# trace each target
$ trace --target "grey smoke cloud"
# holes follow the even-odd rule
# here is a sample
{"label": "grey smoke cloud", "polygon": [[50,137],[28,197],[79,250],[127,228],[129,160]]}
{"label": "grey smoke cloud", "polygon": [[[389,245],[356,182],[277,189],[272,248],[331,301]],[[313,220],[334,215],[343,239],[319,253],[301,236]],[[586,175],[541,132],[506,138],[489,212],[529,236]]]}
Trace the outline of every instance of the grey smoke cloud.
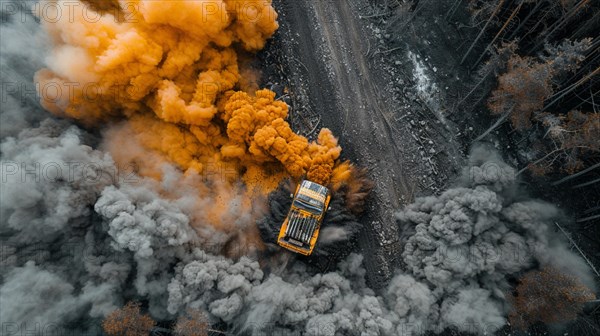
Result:
{"label": "grey smoke cloud", "polygon": [[[8,273],[5,281],[0,290],[2,306],[10,309],[2,309],[0,319],[5,322],[10,321],[26,321],[32,325],[54,323],[58,321],[71,321],[77,316],[76,312],[80,307],[79,303],[73,295],[74,287],[56,275],[39,268],[34,262],[29,262],[21,268],[17,268]],[[29,293],[25,298],[22,293]]]}
{"label": "grey smoke cloud", "polygon": [[[0,146],[2,155],[0,163],[4,169],[18,163],[19,170],[14,173],[3,171],[0,192],[0,233],[2,248],[2,312],[0,318],[6,335],[26,330],[41,334],[54,330],[76,330],[81,332],[98,329],[93,325],[66,326],[82,317],[89,320],[102,317],[122,304],[122,289],[131,267],[128,258],[102,247],[107,238],[93,210],[93,206],[103,188],[113,183],[114,164],[110,156],[84,143],[94,138],[78,128],[66,122],[47,119],[37,127],[26,128],[15,137],[4,138]],[[35,167],[43,167],[48,165],[65,168],[65,175],[47,174]],[[85,167],[94,167],[89,172]]]}
{"label": "grey smoke cloud", "polygon": [[33,1],[2,1],[0,8],[0,40],[2,44],[0,51],[0,75],[1,79],[0,96],[0,137],[15,136],[24,128],[45,119],[48,115],[41,108],[35,86],[32,81],[34,73],[44,65],[44,51],[48,49],[47,38],[32,14]]}
{"label": "grey smoke cloud", "polygon": [[550,230],[554,222],[563,220],[560,210],[548,203],[530,198],[519,186],[514,169],[505,163],[495,151],[485,146],[477,146],[472,149],[469,161],[456,185],[437,196],[419,198],[396,214],[401,230],[409,232],[402,255],[407,272],[431,289],[435,310],[439,310],[439,315],[431,314],[427,320],[438,330],[452,326],[462,331],[489,332],[501,327],[505,322],[507,307],[504,297],[510,287],[507,280],[535,266],[547,264],[569,264],[569,269],[581,275],[583,279],[590,279],[588,269],[580,258],[566,249],[564,243]]}
{"label": "grey smoke cloud", "polygon": [[2,157],[2,181],[0,211],[0,227],[19,231],[20,239],[32,242],[40,240],[53,240],[58,235],[62,235],[67,225],[77,225],[77,221],[91,214],[90,204],[94,202],[97,194],[105,187],[113,183],[114,163],[108,154],[93,149],[89,146],[82,143],[82,131],[63,122],[46,119],[39,127],[23,130],[18,136],[4,139],[0,146]]}

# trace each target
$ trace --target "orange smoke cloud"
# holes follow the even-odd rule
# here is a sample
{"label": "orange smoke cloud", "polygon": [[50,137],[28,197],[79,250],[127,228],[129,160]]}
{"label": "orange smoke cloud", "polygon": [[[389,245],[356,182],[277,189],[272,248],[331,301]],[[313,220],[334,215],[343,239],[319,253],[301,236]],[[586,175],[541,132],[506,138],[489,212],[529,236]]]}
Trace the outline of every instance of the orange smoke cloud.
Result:
{"label": "orange smoke cloud", "polygon": [[50,111],[77,119],[89,124],[117,115],[128,115],[150,107],[164,121],[185,123],[192,125],[207,125],[216,113],[215,102],[219,95],[234,88],[240,77],[234,45],[249,51],[259,50],[278,27],[276,13],[268,0],[145,1],[141,0],[129,0],[118,13],[109,10],[91,15],[95,7],[76,1],[61,1],[51,0],[46,2],[55,6],[39,8],[60,8],[62,14],[51,20],[44,20],[43,13],[39,13],[42,24],[53,39],[54,47],[49,57],[49,69],[38,72],[36,79],[41,88],[59,88],[60,97],[52,96],[54,91],[43,94],[42,104]]}
{"label": "orange smoke cloud", "polygon": [[[203,218],[219,229],[234,231],[230,223],[236,222],[223,214],[228,212],[223,209],[240,191],[226,191],[222,183],[233,185],[243,180],[245,193],[264,195],[271,191],[288,175],[297,178],[305,177],[322,184],[328,184],[333,174],[337,184],[350,179],[352,174],[351,165],[338,163],[341,149],[330,130],[323,129],[314,143],[295,133],[287,122],[288,106],[268,90],[252,91],[257,79],[252,71],[240,69],[239,53],[259,51],[278,28],[277,15],[269,0],[204,0],[180,1],[130,0],[126,2],[72,1],[49,0],[42,3],[69,9],[69,15],[58,16],[58,20],[44,20],[43,13],[39,13],[43,26],[53,41],[53,48],[48,58],[48,67],[39,71],[35,78],[42,98],[41,102],[46,109],[58,115],[75,119],[88,126],[109,122],[110,128],[105,134],[105,146],[119,164],[135,163],[140,175],[161,180],[165,163],[175,164],[187,175],[207,175],[211,185],[219,185],[216,205]],[[198,193],[215,193],[204,185],[197,185]],[[227,167],[227,173],[215,173],[215,168]]]}
{"label": "orange smoke cloud", "polygon": [[274,158],[281,163],[288,173],[295,178],[299,178],[305,175],[313,181],[324,184],[328,183],[334,163],[339,157],[341,150],[331,132],[326,129],[322,130],[316,142],[309,142],[306,138],[295,133],[285,119],[288,113],[288,105],[282,102],[274,100],[275,94],[268,90],[259,90],[254,97],[242,92],[237,92],[230,97],[225,108],[225,119],[227,123],[227,133],[231,142],[224,147],[224,155],[238,156],[249,155],[251,160],[262,162],[268,161]]}

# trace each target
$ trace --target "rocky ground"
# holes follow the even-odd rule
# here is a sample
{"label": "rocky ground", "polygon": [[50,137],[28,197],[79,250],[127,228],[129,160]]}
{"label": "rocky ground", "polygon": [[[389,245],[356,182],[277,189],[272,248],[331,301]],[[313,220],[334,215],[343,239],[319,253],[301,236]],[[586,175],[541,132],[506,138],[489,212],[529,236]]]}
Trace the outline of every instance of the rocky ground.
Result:
{"label": "rocky ground", "polygon": [[[417,196],[436,194],[452,182],[472,141],[496,121],[485,109],[484,93],[475,92],[468,101],[463,99],[477,81],[474,70],[459,63],[479,30],[471,26],[464,3],[451,0],[420,0],[408,5],[389,6],[390,1],[382,0],[313,1],[309,0],[286,1],[273,0],[279,15],[280,29],[259,57],[264,74],[263,81],[280,94],[291,106],[290,120],[295,130],[313,138],[321,127],[329,127],[339,137],[344,157],[367,169],[375,187],[366,212],[361,219],[364,227],[357,243],[359,252],[365,255],[369,283],[374,289],[382,288],[398,264],[397,257],[402,248],[393,215],[396,210]],[[595,209],[586,198],[575,196],[581,189],[572,189],[569,183],[552,186],[552,177],[544,181],[528,178],[525,173],[522,178],[532,193],[567,210],[567,214],[577,218],[585,215],[586,209]],[[513,136],[509,126],[505,123],[485,139],[503,153],[507,162],[520,169],[528,163],[518,159],[524,143]],[[598,226],[589,221],[584,223],[574,223],[565,229],[593,262],[600,260],[600,242],[597,234]],[[479,54],[481,46],[475,46],[472,54]],[[576,179],[569,182],[575,185],[581,182]],[[487,90],[495,84],[490,81]]]}
{"label": "rocky ground", "polygon": [[370,286],[381,289],[398,265],[397,258],[402,249],[394,218],[394,212],[417,195],[434,194],[443,189],[457,172],[464,154],[457,139],[467,132],[450,119],[452,110],[444,108],[446,97],[453,94],[452,83],[462,81],[455,71],[447,70],[444,64],[435,64],[426,47],[437,42],[434,38],[444,38],[439,26],[426,27],[438,33],[429,41],[421,41],[415,34],[427,20],[419,19],[408,23],[409,29],[399,28],[392,37],[392,29],[398,29],[378,19],[376,13],[377,5],[364,0],[340,1],[287,1],[275,0],[274,5],[280,15],[280,30],[261,55],[265,83],[271,85],[292,106],[290,120],[294,128],[309,136],[314,136],[320,127],[329,127],[339,138],[344,157],[367,169],[376,186],[363,219],[364,229],[358,241],[359,249],[365,256]]}

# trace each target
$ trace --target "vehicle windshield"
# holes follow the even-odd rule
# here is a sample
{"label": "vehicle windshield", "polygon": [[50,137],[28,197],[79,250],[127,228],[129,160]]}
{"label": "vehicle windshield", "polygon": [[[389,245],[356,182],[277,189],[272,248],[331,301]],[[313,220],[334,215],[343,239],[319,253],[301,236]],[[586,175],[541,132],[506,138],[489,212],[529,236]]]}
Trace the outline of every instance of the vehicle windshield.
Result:
{"label": "vehicle windshield", "polygon": [[293,203],[295,207],[302,209],[316,215],[318,215],[322,213],[322,206],[320,207],[315,206],[307,203],[300,199],[296,199]]}

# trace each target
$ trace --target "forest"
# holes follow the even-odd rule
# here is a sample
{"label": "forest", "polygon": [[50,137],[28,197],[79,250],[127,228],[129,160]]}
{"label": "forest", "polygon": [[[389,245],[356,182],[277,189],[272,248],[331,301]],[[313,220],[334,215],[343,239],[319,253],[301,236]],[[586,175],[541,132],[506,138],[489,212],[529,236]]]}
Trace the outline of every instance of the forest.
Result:
{"label": "forest", "polygon": [[[516,0],[480,1],[475,0],[467,2],[474,36],[458,62],[473,73],[468,92],[457,98],[459,113],[476,114],[486,110],[490,116],[489,127],[472,141],[489,141],[500,129],[500,140],[506,146],[508,154],[515,157],[521,168],[518,172],[531,187],[550,199],[570,199],[563,203],[577,219],[567,232],[560,226],[557,230],[569,237],[573,249],[577,249],[599,276],[593,265],[598,265],[600,244],[600,113],[598,102],[600,98],[600,2],[585,0]],[[539,272],[524,274],[516,291],[510,320],[517,329],[544,332],[540,324],[576,320],[573,332],[578,335],[598,332],[599,321],[598,302],[588,290],[574,290],[567,277],[546,269]],[[580,307],[564,308],[565,299],[540,303],[536,298],[551,299],[558,291],[572,299],[579,296]],[[530,286],[539,287],[527,302],[525,291],[533,290]],[[452,7],[457,9],[462,1],[456,1]],[[451,20],[454,12],[450,11],[446,19]]]}
{"label": "forest", "polygon": [[[491,114],[500,117],[494,127],[498,127],[505,119],[509,119],[516,138],[516,143],[532,149],[527,167],[532,174],[539,176],[554,174],[563,174],[574,178],[576,173],[596,168],[598,161],[600,124],[596,101],[599,92],[598,75],[600,71],[600,48],[598,4],[592,1],[502,1],[471,1],[469,5],[474,26],[482,26],[477,36],[462,57],[461,63],[477,71],[477,81],[467,95],[459,102],[464,106],[470,106],[465,102],[484,101]],[[595,182],[592,174],[588,174],[586,182]],[[488,88],[480,88],[487,80]],[[477,51],[478,44],[486,46]]]}
{"label": "forest", "polygon": [[[571,248],[583,257],[596,275],[596,285],[600,280],[596,265],[600,263],[600,104],[600,2],[587,0],[456,0],[440,1],[418,0],[371,0],[373,8],[361,16],[382,30],[384,56],[401,65],[405,44],[414,43],[430,58],[429,68],[440,85],[448,86],[443,98],[449,117],[462,132],[458,139],[467,147],[479,142],[488,143],[501,151],[517,169],[516,174],[533,194],[560,205],[575,220],[566,227],[557,224],[555,231],[569,241]],[[534,335],[548,333],[548,325],[572,320],[570,332],[574,334],[596,334],[600,329],[600,308],[589,290],[572,282],[577,280],[550,268],[521,275],[514,283],[510,321],[515,330],[528,331]],[[467,78],[458,82],[438,73],[443,66],[449,74]],[[569,302],[562,295],[572,298],[575,305],[565,309],[557,302]],[[550,302],[541,303],[534,298],[546,297]],[[564,284],[564,292],[556,296]]]}

